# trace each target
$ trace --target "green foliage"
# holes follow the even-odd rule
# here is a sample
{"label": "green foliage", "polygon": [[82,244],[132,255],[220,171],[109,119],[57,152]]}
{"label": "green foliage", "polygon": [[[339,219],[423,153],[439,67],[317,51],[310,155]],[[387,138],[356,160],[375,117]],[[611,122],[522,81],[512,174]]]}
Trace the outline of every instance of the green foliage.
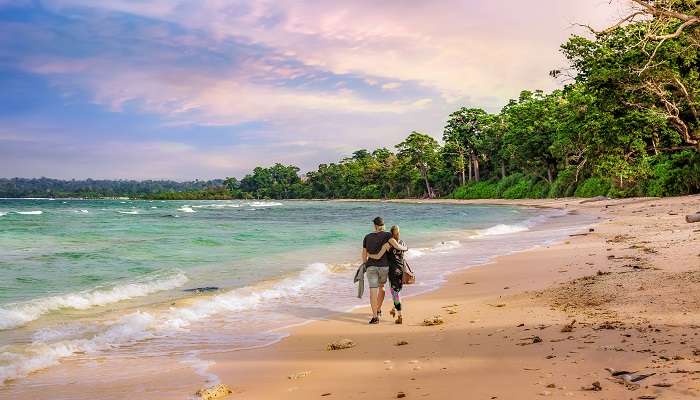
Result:
{"label": "green foliage", "polygon": [[583,182],[578,187],[575,192],[575,196],[580,197],[585,197],[606,196],[610,192],[611,186],[609,181],[605,179],[598,177],[591,177]]}
{"label": "green foliage", "polygon": [[494,181],[481,181],[477,182],[472,182],[459,187],[452,193],[452,198],[459,199],[485,199],[498,197],[498,182]]}

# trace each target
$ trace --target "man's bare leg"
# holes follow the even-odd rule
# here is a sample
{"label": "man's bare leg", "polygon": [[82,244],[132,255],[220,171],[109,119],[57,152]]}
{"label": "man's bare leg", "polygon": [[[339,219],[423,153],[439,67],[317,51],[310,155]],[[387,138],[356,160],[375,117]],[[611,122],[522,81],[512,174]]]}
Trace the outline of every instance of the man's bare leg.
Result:
{"label": "man's bare leg", "polygon": [[383,285],[378,288],[378,289],[376,305],[378,305],[373,310],[375,316],[379,315],[378,314],[378,311],[381,310],[382,305],[385,297],[385,286]]}
{"label": "man's bare leg", "polygon": [[[379,308],[378,305],[382,304],[378,302],[379,290],[378,288],[370,288],[370,303],[373,315],[373,317],[377,317],[378,316],[377,312]],[[382,301],[383,299],[383,287],[382,289]]]}

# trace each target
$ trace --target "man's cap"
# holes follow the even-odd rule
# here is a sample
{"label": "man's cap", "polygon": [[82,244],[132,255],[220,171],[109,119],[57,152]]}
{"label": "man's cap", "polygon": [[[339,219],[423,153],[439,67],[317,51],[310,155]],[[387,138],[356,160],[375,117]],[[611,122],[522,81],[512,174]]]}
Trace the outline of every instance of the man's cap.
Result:
{"label": "man's cap", "polygon": [[384,221],[382,217],[375,217],[373,220],[374,225],[379,226],[384,226]]}

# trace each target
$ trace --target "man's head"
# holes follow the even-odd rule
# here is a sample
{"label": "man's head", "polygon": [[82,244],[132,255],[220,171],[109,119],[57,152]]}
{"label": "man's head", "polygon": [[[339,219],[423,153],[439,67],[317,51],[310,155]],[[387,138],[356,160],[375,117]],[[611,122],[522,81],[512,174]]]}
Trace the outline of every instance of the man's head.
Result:
{"label": "man's head", "polygon": [[373,222],[375,231],[380,231],[384,230],[384,223],[383,218],[378,216],[373,219]]}

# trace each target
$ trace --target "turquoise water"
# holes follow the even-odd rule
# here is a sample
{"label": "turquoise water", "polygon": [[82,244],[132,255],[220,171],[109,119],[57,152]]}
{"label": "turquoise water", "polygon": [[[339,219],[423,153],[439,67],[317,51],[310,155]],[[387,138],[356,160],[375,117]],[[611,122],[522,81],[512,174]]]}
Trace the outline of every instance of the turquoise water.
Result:
{"label": "turquoise water", "polygon": [[[390,222],[400,223],[407,240],[418,239],[443,231],[480,228],[496,219],[506,224],[518,222],[530,217],[532,212],[509,208],[367,203],[301,202],[188,202],[48,200],[0,200],[0,213],[8,213],[0,218],[0,305],[39,298],[44,296],[77,292],[103,286],[116,285],[151,278],[161,279],[182,272],[188,276],[188,286],[241,286],[303,268],[310,262],[339,262],[335,257],[340,253],[356,250],[374,215],[382,215]],[[285,255],[299,252],[292,259],[285,260]],[[16,213],[42,211],[40,215]]]}
{"label": "turquoise water", "polygon": [[[0,199],[0,382],[8,383],[39,370],[60,368],[62,361],[73,358],[109,360],[113,356],[205,357],[207,353],[267,344],[284,336],[284,327],[366,304],[367,298],[357,300],[352,278],[360,257],[362,237],[372,229],[371,219],[381,214],[388,224],[400,224],[403,239],[411,247],[407,255],[419,277],[419,283],[405,288],[405,296],[436,288],[452,270],[485,262],[493,257],[560,239],[589,221],[556,211],[502,206],[473,206],[438,204],[406,204],[379,202],[263,201],[175,201]],[[197,295],[185,289],[216,285],[220,290]],[[41,374],[32,374],[31,379],[41,379]]]}

